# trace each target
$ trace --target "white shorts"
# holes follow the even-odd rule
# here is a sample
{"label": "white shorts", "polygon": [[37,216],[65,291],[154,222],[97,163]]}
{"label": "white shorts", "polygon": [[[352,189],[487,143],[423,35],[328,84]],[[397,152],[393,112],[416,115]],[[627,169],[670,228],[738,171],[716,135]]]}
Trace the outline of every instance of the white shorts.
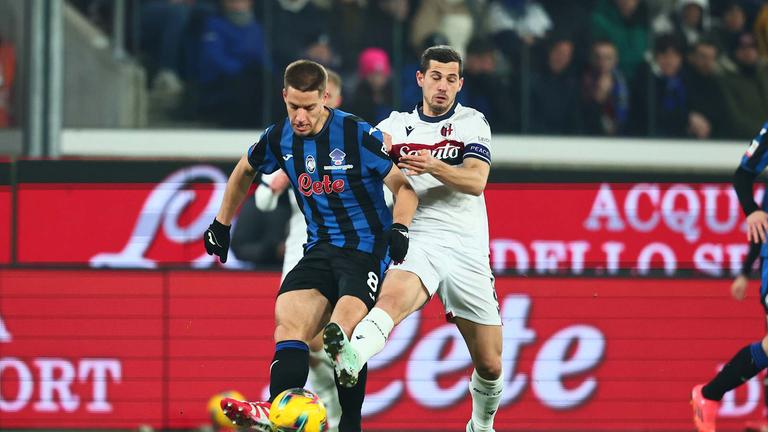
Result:
{"label": "white shorts", "polygon": [[390,269],[407,271],[413,273],[419,277],[431,296],[436,292],[444,306],[448,320],[458,317],[478,324],[491,325],[501,325],[499,306],[494,286],[494,278],[491,271],[488,256],[481,253],[468,254],[456,248],[432,245],[411,239],[405,262],[399,265],[391,264]]}
{"label": "white shorts", "polygon": [[306,239],[306,235],[293,236],[289,235],[286,241],[285,255],[283,263],[281,281],[283,280],[288,273],[296,266],[303,256],[304,252],[303,249],[303,245]]}

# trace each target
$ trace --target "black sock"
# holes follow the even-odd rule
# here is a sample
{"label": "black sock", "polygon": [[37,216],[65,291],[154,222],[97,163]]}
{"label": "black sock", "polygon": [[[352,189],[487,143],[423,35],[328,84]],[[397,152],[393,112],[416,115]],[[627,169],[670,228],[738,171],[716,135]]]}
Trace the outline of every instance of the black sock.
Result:
{"label": "black sock", "polygon": [[739,386],[759,373],[764,368],[756,364],[752,351],[752,346],[748,345],[740,350],[722,369],[711,381],[702,388],[702,395],[707,399],[720,401],[725,393]]}
{"label": "black sock", "polygon": [[288,389],[305,387],[309,370],[309,349],[306,343],[296,340],[280,341],[276,345],[276,349],[270,369],[270,396],[269,401],[271,402],[282,392]]}
{"label": "black sock", "polygon": [[358,376],[358,382],[354,387],[350,388],[344,387],[339,384],[337,378],[336,383],[342,413],[339,425],[339,432],[361,432],[362,417],[361,412],[365,394],[365,390],[367,378],[367,363],[360,372]]}

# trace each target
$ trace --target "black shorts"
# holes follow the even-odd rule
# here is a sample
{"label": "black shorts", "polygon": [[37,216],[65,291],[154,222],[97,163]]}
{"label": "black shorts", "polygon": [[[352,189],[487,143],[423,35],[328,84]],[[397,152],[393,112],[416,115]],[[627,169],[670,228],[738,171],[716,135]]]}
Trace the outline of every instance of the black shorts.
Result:
{"label": "black shorts", "polygon": [[316,289],[334,305],[343,295],[348,295],[358,298],[366,304],[368,310],[372,309],[378,297],[379,289],[388,263],[373,254],[352,249],[342,248],[326,243],[321,243],[312,247],[286,276],[280,288],[278,295],[286,292],[307,289]]}

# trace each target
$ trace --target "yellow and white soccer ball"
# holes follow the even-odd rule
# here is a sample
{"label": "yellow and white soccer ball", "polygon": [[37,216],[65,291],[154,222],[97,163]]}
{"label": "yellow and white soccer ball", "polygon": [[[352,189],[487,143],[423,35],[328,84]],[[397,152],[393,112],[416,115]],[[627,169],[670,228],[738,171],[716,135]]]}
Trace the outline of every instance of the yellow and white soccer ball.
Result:
{"label": "yellow and white soccer ball", "polygon": [[269,418],[272,423],[275,432],[325,432],[328,430],[326,409],[323,403],[317,395],[305,389],[299,388],[293,388],[280,393],[274,400],[271,405]]}
{"label": "yellow and white soccer ball", "polygon": [[233,429],[234,427],[231,420],[224,414],[220,407],[220,401],[225,398],[231,398],[239,400],[245,400],[245,397],[240,393],[236,391],[226,391],[214,395],[209,400],[207,406],[207,411],[212,424],[220,428],[224,428]]}

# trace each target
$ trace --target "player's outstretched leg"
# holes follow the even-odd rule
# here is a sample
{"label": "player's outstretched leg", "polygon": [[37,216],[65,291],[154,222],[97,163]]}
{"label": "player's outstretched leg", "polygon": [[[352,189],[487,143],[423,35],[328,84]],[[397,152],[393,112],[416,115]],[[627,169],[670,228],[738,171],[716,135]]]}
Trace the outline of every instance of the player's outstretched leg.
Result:
{"label": "player's outstretched leg", "polygon": [[323,342],[322,335],[320,334],[310,342],[310,364],[308,380],[316,394],[323,402],[326,408],[329,432],[336,432],[340,420],[341,412],[335,380],[333,365],[328,356],[323,349]]}
{"label": "player's outstretched leg", "polygon": [[768,336],[760,342],[756,342],[741,349],[707,385],[698,385],[693,388],[691,402],[694,415],[694,422],[699,432],[715,432],[716,417],[720,401],[725,393],[736,388],[756,375],[768,366],[768,355],[765,348],[768,343]]}
{"label": "player's outstretched leg", "polygon": [[236,425],[241,427],[248,428],[261,432],[272,432],[272,428],[269,419],[270,402],[255,402],[241,401],[230,398],[223,398],[220,403],[220,407],[225,415]]}
{"label": "player's outstretched leg", "polygon": [[358,373],[371,357],[383,349],[387,339],[393,328],[409,315],[425,304],[429,298],[427,290],[422,283],[420,278],[409,271],[392,269],[388,271],[375,306],[360,322],[355,328],[349,341],[338,328],[329,324],[324,331],[324,337],[327,351],[334,362],[335,369],[340,382],[344,386],[354,385]]}

